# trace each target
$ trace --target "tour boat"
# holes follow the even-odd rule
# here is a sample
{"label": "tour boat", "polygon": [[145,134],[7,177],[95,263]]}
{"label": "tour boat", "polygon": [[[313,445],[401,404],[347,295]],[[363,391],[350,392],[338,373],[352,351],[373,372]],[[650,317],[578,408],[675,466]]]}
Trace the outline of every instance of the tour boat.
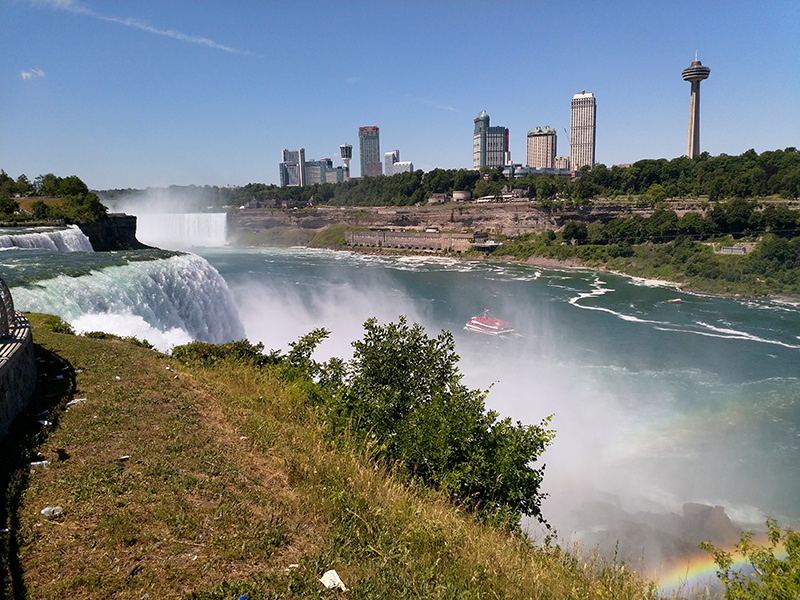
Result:
{"label": "tour boat", "polygon": [[466,330],[485,334],[498,336],[513,333],[514,331],[512,323],[498,319],[492,316],[487,309],[482,315],[474,316],[467,322],[464,328]]}

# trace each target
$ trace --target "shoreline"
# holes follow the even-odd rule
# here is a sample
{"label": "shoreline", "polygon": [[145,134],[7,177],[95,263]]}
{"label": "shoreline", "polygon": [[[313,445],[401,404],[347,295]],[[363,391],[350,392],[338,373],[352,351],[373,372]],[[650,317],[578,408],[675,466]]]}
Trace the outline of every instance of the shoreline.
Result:
{"label": "shoreline", "polygon": [[445,253],[434,251],[421,252],[395,248],[357,247],[344,246],[332,247],[319,247],[335,251],[346,251],[363,254],[381,256],[398,256],[435,257],[450,258],[456,260],[467,260],[505,262],[515,262],[545,269],[566,270],[576,270],[580,269],[611,274],[636,280],[650,286],[671,288],[678,292],[724,298],[774,300],[785,299],[795,302],[800,302],[800,295],[770,293],[766,295],[750,295],[739,293],[731,293],[715,292],[689,287],[684,283],[656,278],[649,278],[618,271],[602,266],[594,266],[588,265],[576,258],[570,258],[563,260],[538,256],[532,256],[525,260],[521,260],[508,256],[493,258],[491,254],[465,257],[461,254]]}

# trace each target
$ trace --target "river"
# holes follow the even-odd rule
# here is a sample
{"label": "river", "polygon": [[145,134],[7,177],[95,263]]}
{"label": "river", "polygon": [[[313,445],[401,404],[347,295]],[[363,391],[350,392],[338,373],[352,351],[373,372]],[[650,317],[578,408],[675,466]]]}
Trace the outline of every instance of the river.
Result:
{"label": "river", "polygon": [[[692,521],[683,503],[721,506],[736,528],[762,528],[767,515],[796,528],[800,519],[800,306],[790,301],[723,298],[682,292],[656,283],[587,270],[547,270],[524,264],[429,257],[390,257],[307,249],[202,247],[189,254],[157,251],[102,253],[8,244],[0,253],[0,273],[11,286],[17,309],[59,313],[81,331],[100,330],[144,337],[165,351],[192,338],[218,342],[245,337],[280,350],[317,326],[332,332],[314,356],[319,361],[336,355],[347,359],[367,317],[387,322],[403,314],[433,335],[444,329],[453,332],[465,383],[472,388],[490,388],[486,406],[523,423],[536,423],[552,413],[556,439],[546,454],[543,513],[561,537],[613,550],[618,539],[621,557],[642,559],[666,579],[673,570],[685,570],[700,533],[719,534],[726,523]],[[463,331],[464,322],[485,309],[515,325],[515,335],[501,339]],[[533,524],[532,535],[542,534]]]}

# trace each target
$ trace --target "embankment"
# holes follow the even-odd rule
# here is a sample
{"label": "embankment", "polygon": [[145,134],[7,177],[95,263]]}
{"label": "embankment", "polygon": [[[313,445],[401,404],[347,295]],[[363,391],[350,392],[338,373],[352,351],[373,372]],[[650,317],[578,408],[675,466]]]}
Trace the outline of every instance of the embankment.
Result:
{"label": "embankment", "polygon": [[[310,237],[329,226],[342,224],[353,228],[398,229],[423,231],[427,229],[466,233],[478,231],[513,236],[562,228],[569,221],[593,222],[598,221],[605,223],[615,218],[637,214],[647,218],[653,213],[653,208],[609,204],[580,206],[562,206],[557,204],[551,209],[543,208],[538,204],[522,202],[499,204],[453,204],[412,207],[371,207],[349,208],[320,207],[297,210],[273,209],[242,209],[229,214],[229,236],[232,241],[268,230],[295,231]],[[701,207],[688,203],[672,207],[679,215],[690,210],[701,211]]]}

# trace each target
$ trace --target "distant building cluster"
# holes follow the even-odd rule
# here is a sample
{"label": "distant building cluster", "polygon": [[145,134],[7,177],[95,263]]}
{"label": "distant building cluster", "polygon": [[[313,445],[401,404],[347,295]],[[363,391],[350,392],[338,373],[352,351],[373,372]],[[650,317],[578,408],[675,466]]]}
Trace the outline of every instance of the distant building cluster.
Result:
{"label": "distant building cluster", "polygon": [[[549,126],[537,126],[527,132],[527,155],[525,165],[513,163],[509,146],[509,130],[504,126],[490,126],[490,116],[482,110],[474,120],[473,141],[473,169],[485,167],[501,168],[510,177],[521,177],[529,173],[551,173],[564,176],[573,175],[584,166],[593,167],[596,162],[596,99],[593,93],[584,90],[572,96],[570,113],[569,156],[557,156],[557,130]],[[349,179],[352,146],[344,143],[339,149],[344,166],[334,167],[330,158],[306,161],[304,149],[284,150],[280,167],[280,184],[284,187],[341,182]],[[379,126],[365,126],[358,129],[361,176],[386,176],[415,171],[411,161],[401,162],[398,149],[385,152],[381,161]],[[686,156],[692,158],[700,153],[699,99],[700,82],[708,78],[711,70],[696,59],[682,73],[683,79],[691,83],[690,114]]]}
{"label": "distant building cluster", "polygon": [[[353,147],[349,144],[341,144],[340,149],[340,156],[344,165],[335,167],[331,158],[305,160],[305,148],[294,150],[283,149],[282,160],[279,165],[281,187],[302,187],[307,185],[344,182],[350,178],[350,162],[353,157]],[[378,126],[365,126],[358,129],[361,176],[371,177],[385,175],[390,176],[395,174],[415,171],[411,161],[400,162],[400,152],[396,149],[385,153],[381,163],[380,144],[380,132]]]}
{"label": "distant building cluster", "polygon": [[506,127],[490,126],[490,116],[483,110],[474,120],[473,149],[473,168],[478,169],[482,167],[501,167],[513,170],[576,170],[583,166],[595,164],[596,125],[596,105],[594,95],[583,91],[573,96],[571,106],[570,156],[557,156],[557,131],[549,126],[539,126],[527,132],[527,158],[525,166],[513,163],[509,149],[509,131]]}

